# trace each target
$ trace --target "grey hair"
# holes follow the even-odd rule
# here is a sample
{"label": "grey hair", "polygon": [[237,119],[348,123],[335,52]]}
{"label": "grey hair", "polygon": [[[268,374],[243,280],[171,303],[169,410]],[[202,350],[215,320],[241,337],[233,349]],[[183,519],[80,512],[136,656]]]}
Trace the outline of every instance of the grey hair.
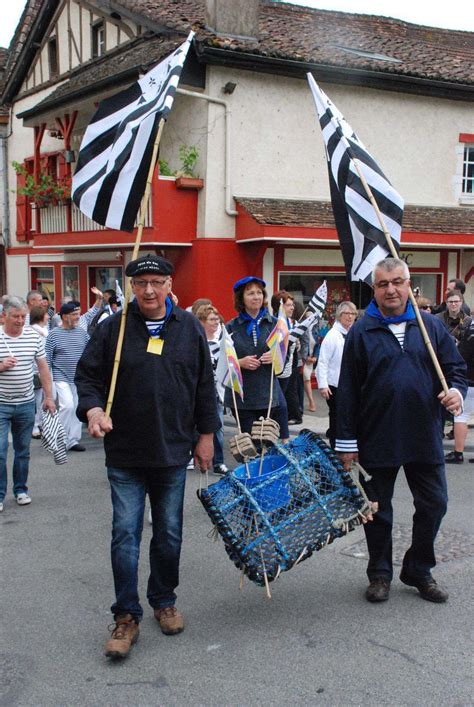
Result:
{"label": "grey hair", "polygon": [[26,296],[26,301],[28,304],[32,296],[38,295],[41,297],[42,297],[42,293],[38,290],[29,290]]}
{"label": "grey hair", "polygon": [[16,296],[7,296],[3,303],[3,309],[5,314],[9,312],[12,309],[27,309],[27,305],[24,299],[20,297]]}
{"label": "grey hair", "polygon": [[403,267],[404,275],[408,280],[410,278],[410,274],[409,269],[405,261],[398,258],[388,257],[376,263],[373,269],[372,274],[372,283],[376,282],[375,281],[375,275],[377,270],[382,269],[390,272],[399,267]]}
{"label": "grey hair", "polygon": [[337,321],[339,321],[341,315],[344,311],[349,310],[355,313],[357,313],[357,308],[355,304],[353,302],[349,301],[343,301],[337,306],[335,316]]}

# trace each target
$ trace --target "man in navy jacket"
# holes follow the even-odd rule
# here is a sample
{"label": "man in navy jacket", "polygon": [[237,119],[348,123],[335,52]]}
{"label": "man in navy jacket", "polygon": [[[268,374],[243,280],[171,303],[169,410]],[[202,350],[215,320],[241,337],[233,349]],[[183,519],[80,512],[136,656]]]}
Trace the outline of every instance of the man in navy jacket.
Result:
{"label": "man in navy jacket", "polygon": [[418,326],[413,308],[408,299],[410,283],[408,267],[400,259],[388,258],[376,264],[373,275],[374,298],[367,309],[363,318],[352,327],[346,339],[338,390],[337,431],[336,448],[345,467],[349,468],[353,460],[359,459],[373,479],[365,484],[369,499],[379,504],[373,521],[364,525],[369,552],[367,601],[376,602],[388,600],[392,575],[392,501],[394,486],[399,468],[403,466],[415,505],[412,542],[404,557],[400,580],[408,585],[416,587],[423,598],[437,603],[446,602],[448,595],[431,576],[431,569],[435,566],[434,541],[447,507],[447,494],[442,441],[441,406],[454,415],[460,414],[467,390],[466,367],[451,337],[437,318],[423,312],[421,314],[450,391],[444,393]]}
{"label": "man in navy jacket", "polygon": [[113,314],[97,327],[78,365],[75,381],[79,395],[78,418],[88,423],[90,435],[104,438],[107,469],[113,504],[112,561],[116,598],[111,608],[116,623],[105,649],[107,657],[124,658],[138,638],[138,626],[143,614],[138,595],[138,565],[146,493],[150,499],[153,528],[150,550],[150,574],[146,596],[163,633],[169,635],[184,631],[184,620],[175,605],[179,574],[185,477],[195,428],[200,435],[194,453],[196,463],[203,471],[211,467],[213,455],[213,436],[220,426],[216,403],[213,372],[207,343],[202,327],[193,315],[175,306],[171,299],[172,264],[161,257],[149,255],[130,262],[125,273],[131,277],[135,301],[129,305],[116,390],[110,418],[105,413],[119,331],[121,313]]}

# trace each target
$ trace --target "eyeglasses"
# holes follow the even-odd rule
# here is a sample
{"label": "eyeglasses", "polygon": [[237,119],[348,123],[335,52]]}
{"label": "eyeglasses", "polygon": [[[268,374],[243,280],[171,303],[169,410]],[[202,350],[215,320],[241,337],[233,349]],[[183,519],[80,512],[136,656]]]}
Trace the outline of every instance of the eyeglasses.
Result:
{"label": "eyeglasses", "polygon": [[374,287],[381,289],[388,289],[389,286],[392,285],[396,288],[401,287],[404,283],[408,281],[409,278],[397,278],[393,280],[384,280],[377,282],[379,283],[374,283]]}
{"label": "eyeglasses", "polygon": [[357,317],[357,313],[349,311],[345,311],[341,312],[341,315],[344,314],[355,317]]}
{"label": "eyeglasses", "polygon": [[448,305],[453,304],[460,304],[461,302],[461,300],[460,299],[456,299],[454,300],[448,300],[447,303]]}
{"label": "eyeglasses", "polygon": [[419,306],[419,309],[423,310],[427,310],[432,308],[432,305],[421,305],[423,306]]}
{"label": "eyeglasses", "polygon": [[140,280],[142,279],[136,280],[134,278],[133,282],[134,286],[140,289],[146,289],[149,284],[153,289],[157,290],[162,288],[166,284],[167,280]]}

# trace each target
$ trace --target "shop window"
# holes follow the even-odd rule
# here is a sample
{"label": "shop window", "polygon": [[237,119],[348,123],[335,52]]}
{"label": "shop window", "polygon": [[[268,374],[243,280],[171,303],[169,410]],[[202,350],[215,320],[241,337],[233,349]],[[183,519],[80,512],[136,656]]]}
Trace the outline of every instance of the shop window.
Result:
{"label": "shop window", "polygon": [[79,270],[77,266],[62,266],[62,300],[71,299],[79,302]]}
{"label": "shop window", "polygon": [[279,273],[279,289],[284,289],[293,294],[296,300],[306,306],[316,290],[326,279],[328,290],[328,297],[324,317],[331,326],[334,321],[336,308],[341,301],[352,300],[358,309],[365,309],[371,298],[371,289],[365,283],[355,282],[349,282],[344,275],[339,274],[309,273]]}
{"label": "shop window", "polygon": [[55,303],[54,276],[54,267],[31,267],[31,289],[38,290],[47,294],[54,309]]}
{"label": "shop window", "polygon": [[[122,267],[89,267],[89,293],[90,293],[90,288],[94,286],[103,291],[109,289],[117,291],[117,281],[122,291],[123,291],[122,276]],[[90,304],[95,300],[95,296],[93,295],[89,294]]]}
{"label": "shop window", "polygon": [[92,31],[92,54],[93,58],[97,58],[101,56],[105,53],[105,25],[103,21],[100,21],[93,24],[91,31]]}

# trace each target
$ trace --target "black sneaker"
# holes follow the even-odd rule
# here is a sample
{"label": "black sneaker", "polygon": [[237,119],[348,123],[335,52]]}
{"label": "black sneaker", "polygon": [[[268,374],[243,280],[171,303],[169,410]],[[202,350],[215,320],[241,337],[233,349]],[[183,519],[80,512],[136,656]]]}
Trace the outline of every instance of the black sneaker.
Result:
{"label": "black sneaker", "polygon": [[365,593],[365,596],[368,601],[373,603],[387,601],[389,598],[390,586],[390,582],[387,578],[383,577],[377,577],[372,580],[371,581]]}
{"label": "black sneaker", "polygon": [[83,445],[79,444],[77,444],[73,446],[67,451],[80,452],[86,451],[86,449]]}
{"label": "black sneaker", "polygon": [[411,578],[402,568],[400,575],[400,580],[405,584],[417,588],[422,598],[435,603],[445,603],[448,599],[449,593],[438,586],[436,581],[430,576],[424,579]]}
{"label": "black sneaker", "polygon": [[445,463],[459,464],[463,464],[464,463],[464,459],[463,454],[462,452],[451,451],[446,455],[444,459]]}
{"label": "black sneaker", "polygon": [[219,475],[224,475],[228,472],[228,468],[224,463],[220,464],[214,465],[213,470],[214,474]]}

